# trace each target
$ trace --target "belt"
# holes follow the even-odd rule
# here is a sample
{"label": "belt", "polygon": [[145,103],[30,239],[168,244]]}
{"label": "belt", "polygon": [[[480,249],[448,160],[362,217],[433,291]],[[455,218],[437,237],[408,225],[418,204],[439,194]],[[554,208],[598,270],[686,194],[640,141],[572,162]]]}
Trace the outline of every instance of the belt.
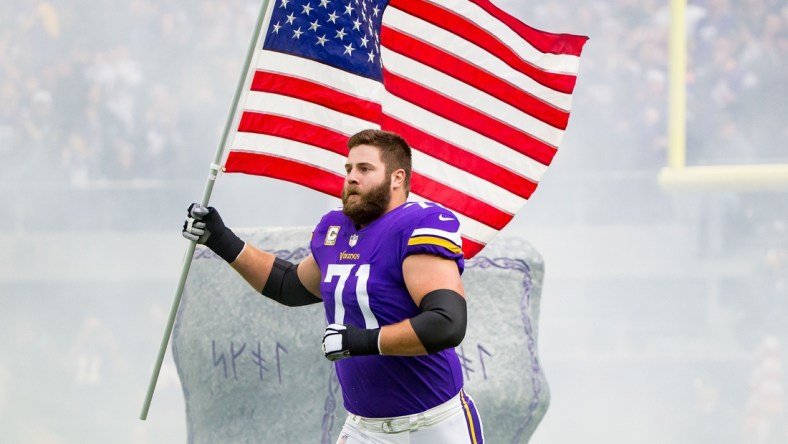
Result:
{"label": "belt", "polygon": [[454,414],[462,412],[460,398],[462,391],[460,393],[448,401],[438,406],[417,414],[388,418],[371,418],[363,417],[358,415],[350,414],[348,419],[361,428],[375,432],[392,433],[398,433],[407,431],[414,432],[421,428],[433,425],[441,421]]}

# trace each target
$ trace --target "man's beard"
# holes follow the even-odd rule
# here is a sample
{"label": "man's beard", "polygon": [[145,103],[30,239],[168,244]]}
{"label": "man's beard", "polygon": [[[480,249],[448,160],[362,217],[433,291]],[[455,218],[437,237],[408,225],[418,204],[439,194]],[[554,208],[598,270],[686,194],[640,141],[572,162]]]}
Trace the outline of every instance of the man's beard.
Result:
{"label": "man's beard", "polygon": [[[391,196],[391,179],[389,176],[384,182],[365,193],[361,193],[358,189],[346,187],[342,190],[343,213],[351,219],[355,224],[360,226],[367,225],[375,220],[384,214],[388,206]],[[352,194],[353,192],[358,198],[352,203],[349,202],[349,198]]]}

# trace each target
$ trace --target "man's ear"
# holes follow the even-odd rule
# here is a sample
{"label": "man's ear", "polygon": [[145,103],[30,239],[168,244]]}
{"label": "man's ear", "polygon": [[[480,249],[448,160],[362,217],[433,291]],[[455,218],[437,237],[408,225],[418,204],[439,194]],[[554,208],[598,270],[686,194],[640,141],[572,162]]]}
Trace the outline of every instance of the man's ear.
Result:
{"label": "man's ear", "polygon": [[391,183],[393,188],[399,188],[404,187],[404,184],[406,175],[404,169],[398,169],[392,173],[391,178]]}

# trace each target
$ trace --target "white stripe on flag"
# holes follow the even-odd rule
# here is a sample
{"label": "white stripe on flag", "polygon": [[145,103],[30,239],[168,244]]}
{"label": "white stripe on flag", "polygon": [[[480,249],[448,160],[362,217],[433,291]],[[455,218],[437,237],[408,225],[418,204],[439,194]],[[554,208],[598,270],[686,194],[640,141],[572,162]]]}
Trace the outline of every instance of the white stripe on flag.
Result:
{"label": "white stripe on flag", "polygon": [[467,0],[429,0],[434,3],[474,23],[484,23],[484,29],[519,55],[525,61],[538,67],[547,72],[573,74],[578,73],[580,57],[566,54],[550,54],[541,52],[506,25],[477,5]]}
{"label": "white stripe on flag", "polygon": [[431,134],[452,144],[467,150],[535,182],[539,182],[548,167],[502,144],[465,127],[454,123],[448,120],[390,94],[386,94],[384,98],[384,107],[385,113],[402,121],[426,133]]}
{"label": "white stripe on flag", "polygon": [[278,73],[328,86],[332,89],[339,91],[374,102],[376,97],[381,97],[385,88],[382,83],[341,70],[318,62],[273,51],[262,50],[256,67],[260,70]]}
{"label": "white stripe on flag", "polygon": [[[403,12],[392,7],[388,7],[384,16],[384,25],[412,36],[419,36],[419,39],[433,46],[447,52],[451,48],[455,48],[453,55],[515,85],[524,91],[560,109],[567,111],[571,108],[571,95],[559,92],[538,83],[526,75],[508,65],[486,50],[438,27]],[[384,66],[388,67],[384,56]]]}
{"label": "white stripe on flag", "polygon": [[331,129],[349,136],[361,130],[368,128],[380,128],[377,124],[306,101],[282,95],[252,91],[248,95],[245,107],[246,111],[251,111],[284,116],[298,116],[298,120],[315,124],[322,127]]}
{"label": "white stripe on flag", "polygon": [[312,165],[316,167],[339,175],[343,178],[346,174],[344,167],[346,157],[327,150],[320,149],[314,146],[291,140],[268,135],[238,132],[234,140],[234,151],[263,153]]}
{"label": "white stripe on flag", "polygon": [[414,171],[478,199],[511,214],[516,213],[527,200],[466,171],[452,166],[417,150],[412,150]]}
{"label": "white stripe on flag", "polygon": [[554,147],[558,147],[565,131],[554,127],[490,95],[454,78],[416,61],[384,48],[383,54],[388,70],[403,77],[411,79],[418,79],[419,83],[453,100],[477,110],[528,134]]}

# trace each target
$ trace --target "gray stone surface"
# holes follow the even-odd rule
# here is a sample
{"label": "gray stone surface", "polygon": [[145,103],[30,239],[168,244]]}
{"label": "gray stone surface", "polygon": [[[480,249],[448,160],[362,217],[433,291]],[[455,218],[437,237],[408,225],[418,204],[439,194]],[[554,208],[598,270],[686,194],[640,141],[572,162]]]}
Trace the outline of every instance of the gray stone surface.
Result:
{"label": "gray stone surface", "polygon": [[[208,250],[198,246],[174,329],[172,347],[185,397],[189,442],[194,444],[274,442],[334,444],[345,417],[340,390],[331,364],[322,355],[320,343],[325,324],[322,305],[294,308],[284,307],[256,293],[230,267]],[[476,257],[466,262],[466,271],[463,278],[469,303],[469,324],[466,337],[458,351],[464,367],[467,390],[479,407],[488,443],[526,443],[547,409],[550,392],[538,360],[537,340],[539,305],[544,268],[541,255],[523,239],[499,237]],[[307,255],[310,228],[266,228],[250,230],[236,230],[243,239],[296,263]]]}

